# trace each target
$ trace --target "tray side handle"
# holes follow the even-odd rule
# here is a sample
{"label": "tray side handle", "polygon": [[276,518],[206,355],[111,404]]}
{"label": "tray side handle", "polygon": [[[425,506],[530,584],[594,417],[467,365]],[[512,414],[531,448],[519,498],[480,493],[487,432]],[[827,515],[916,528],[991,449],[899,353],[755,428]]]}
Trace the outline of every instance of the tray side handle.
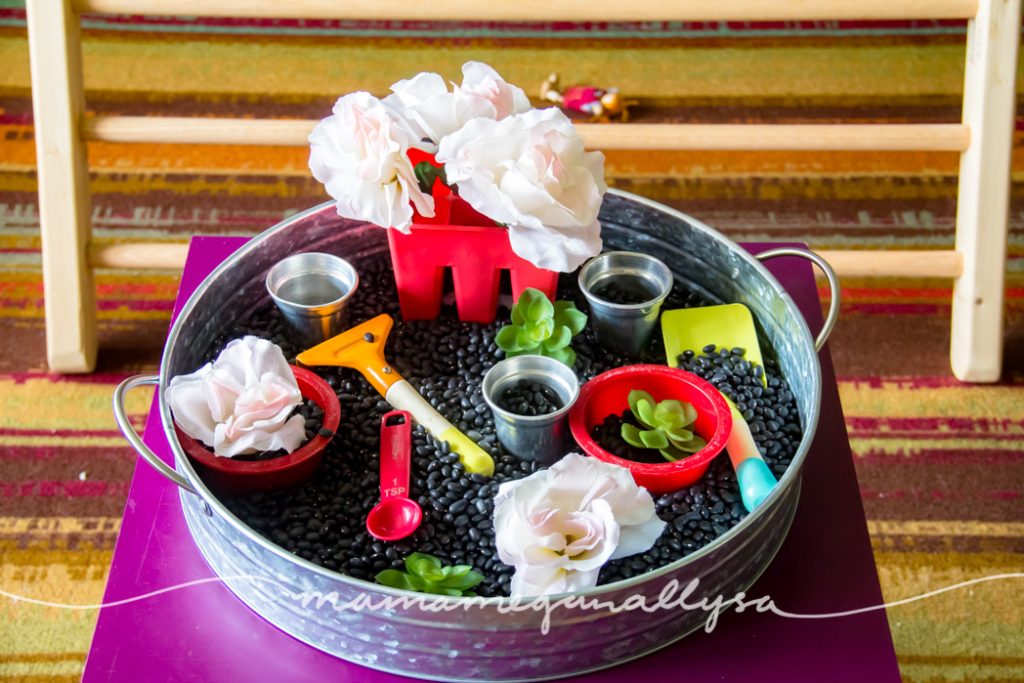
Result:
{"label": "tray side handle", "polygon": [[178,486],[194,494],[198,495],[186,478],[177,472],[154,453],[149,448],[135,430],[128,418],[125,403],[125,395],[134,388],[145,385],[159,385],[159,377],[154,375],[136,375],[126,379],[117,386],[113,394],[113,409],[115,420],[124,436],[140,457],[164,477]]}
{"label": "tray side handle", "polygon": [[825,276],[830,288],[830,306],[823,325],[815,341],[815,350],[820,351],[828,339],[838,319],[841,295],[838,277],[833,269],[824,258],[812,251],[808,250],[790,247],[783,247],[764,251],[754,256],[761,262],[780,256],[793,256],[803,258],[818,266]]}

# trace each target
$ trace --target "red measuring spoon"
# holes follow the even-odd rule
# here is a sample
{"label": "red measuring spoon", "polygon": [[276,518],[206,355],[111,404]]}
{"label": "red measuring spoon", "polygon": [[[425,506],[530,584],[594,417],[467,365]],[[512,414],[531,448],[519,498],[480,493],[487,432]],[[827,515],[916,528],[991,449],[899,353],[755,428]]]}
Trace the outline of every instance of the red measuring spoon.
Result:
{"label": "red measuring spoon", "polygon": [[380,447],[380,478],[381,500],[370,512],[367,518],[367,529],[372,536],[382,541],[396,541],[411,535],[421,523],[423,514],[419,504],[408,497],[411,466],[411,416],[407,411],[395,410],[382,416]]}

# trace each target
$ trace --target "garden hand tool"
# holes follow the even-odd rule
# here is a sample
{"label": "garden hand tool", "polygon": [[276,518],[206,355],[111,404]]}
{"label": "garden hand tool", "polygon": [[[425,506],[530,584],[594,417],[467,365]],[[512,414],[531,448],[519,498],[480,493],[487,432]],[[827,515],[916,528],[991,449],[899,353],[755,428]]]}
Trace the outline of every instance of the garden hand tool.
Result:
{"label": "garden hand tool", "polygon": [[[746,350],[745,358],[755,366],[762,366],[763,360],[752,316],[746,305],[732,304],[673,310],[664,312],[661,319],[662,331],[668,363],[672,367],[678,367],[678,356],[687,349],[697,351],[712,343],[719,348],[742,348]],[[723,394],[733,416],[733,427],[726,448],[736,474],[744,507],[752,512],[771,492],[777,481],[760,454],[747,423],[733,402]],[[767,381],[762,373],[761,380],[763,384]]]}
{"label": "garden hand tool", "polygon": [[296,361],[306,366],[335,366],[351,368],[360,372],[394,409],[407,411],[417,423],[437,439],[448,442],[453,452],[457,453],[467,472],[489,476],[493,474],[494,464],[491,456],[449,422],[406,380],[388,363],[383,354],[384,345],[394,322],[391,316],[382,314],[299,354]]}

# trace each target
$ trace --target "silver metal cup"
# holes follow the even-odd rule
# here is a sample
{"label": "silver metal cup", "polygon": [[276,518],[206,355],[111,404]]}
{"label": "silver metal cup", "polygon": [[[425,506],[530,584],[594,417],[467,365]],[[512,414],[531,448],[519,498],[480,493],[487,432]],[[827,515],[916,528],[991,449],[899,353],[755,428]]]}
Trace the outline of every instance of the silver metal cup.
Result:
{"label": "silver metal cup", "polygon": [[315,252],[306,252],[292,255],[276,263],[269,271],[266,278],[266,287],[272,299],[299,337],[302,345],[311,346],[327,340],[343,331],[347,303],[358,287],[359,277],[353,266],[342,258],[330,254]]}
{"label": "silver metal cup", "polygon": [[[503,360],[493,366],[485,375],[482,388],[484,399],[493,412],[497,437],[507,451],[525,460],[535,460],[543,464],[550,464],[565,455],[568,432],[567,416],[579,393],[579,381],[574,371],[563,363],[552,358],[536,355],[523,355]],[[526,416],[507,411],[499,406],[498,402],[505,390],[520,380],[542,384],[552,389],[557,395],[563,407],[548,415]]]}
{"label": "silver metal cup", "polygon": [[[673,276],[667,265],[657,258],[638,252],[616,251],[601,254],[585,264],[578,275],[579,287],[589,303],[596,339],[603,346],[614,352],[635,357],[647,346],[656,325],[662,304],[673,287]],[[612,303],[597,294],[612,283],[623,289],[633,290],[650,298],[639,303],[631,304]]]}

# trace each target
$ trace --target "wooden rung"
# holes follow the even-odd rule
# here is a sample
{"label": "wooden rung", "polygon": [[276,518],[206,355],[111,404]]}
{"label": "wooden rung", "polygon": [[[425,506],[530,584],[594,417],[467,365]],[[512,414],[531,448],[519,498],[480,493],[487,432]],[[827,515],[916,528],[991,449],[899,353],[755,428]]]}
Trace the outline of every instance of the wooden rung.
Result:
{"label": "wooden rung", "polygon": [[959,124],[676,124],[578,124],[579,131],[587,146],[595,149],[742,150],[897,151],[940,151],[961,152],[969,146],[969,128]]}
{"label": "wooden rung", "polygon": [[[884,251],[850,250],[817,251],[841,277],[913,277],[917,278],[940,277],[957,278],[962,270],[961,254],[952,250]],[[139,242],[102,245],[89,244],[89,264],[94,268],[145,269],[164,269],[179,270],[183,268],[188,250],[188,244],[157,242]]]}
{"label": "wooden rung", "polygon": [[959,252],[952,250],[885,251],[866,250],[824,250],[816,252],[826,260],[841,277],[897,277],[920,278],[958,278],[962,271],[962,258]]}
{"label": "wooden rung", "polygon": [[139,269],[156,269],[179,270],[183,269],[188,251],[188,244],[161,242],[137,242],[135,243],[105,244],[104,245],[90,244],[88,248],[88,257],[89,265],[94,268]]}
{"label": "wooden rung", "polygon": [[236,119],[226,118],[105,116],[84,118],[82,128],[83,137],[88,140],[123,143],[224,144],[282,146],[308,146],[308,136],[317,121],[309,120]]}
{"label": "wooden rung", "polygon": [[279,18],[446,21],[725,21],[855,20],[872,19],[963,19],[973,17],[977,11],[977,0],[728,0],[664,0],[642,3],[613,0],[518,0],[514,2],[492,2],[477,0],[344,0],[217,0],[201,3],[190,0],[76,0],[76,7],[81,13]]}
{"label": "wooden rung", "polygon": [[[968,128],[961,124],[586,124],[577,124],[578,129],[587,146],[594,149],[665,150],[797,150],[868,151],[938,151],[961,152],[968,147],[970,135]],[[308,120],[292,120],[102,116],[86,118],[83,122],[83,136],[89,140],[124,143],[219,144],[306,146],[309,132],[316,122]]]}

